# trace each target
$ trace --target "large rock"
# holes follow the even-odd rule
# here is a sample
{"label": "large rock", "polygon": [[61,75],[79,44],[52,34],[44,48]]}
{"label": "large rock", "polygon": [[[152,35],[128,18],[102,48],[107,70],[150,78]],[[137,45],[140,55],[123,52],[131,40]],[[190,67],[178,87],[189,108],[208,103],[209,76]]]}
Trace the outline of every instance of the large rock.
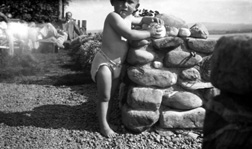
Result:
{"label": "large rock", "polygon": [[201,107],[191,110],[184,111],[176,110],[168,108],[162,108],[162,110],[160,114],[160,118],[159,121],[160,127],[165,128],[183,128],[181,129],[188,128],[203,128],[203,126],[205,115],[205,109]]}
{"label": "large rock", "polygon": [[169,36],[176,36],[174,37],[178,36],[179,30],[179,29],[175,27],[165,26],[166,28],[166,35]]}
{"label": "large rock", "polygon": [[150,88],[140,87],[131,87],[133,88],[129,89],[128,94],[127,103],[131,108],[135,109],[139,109],[150,110],[155,111],[159,109],[161,105],[163,93],[163,91],[159,89]]}
{"label": "large rock", "polygon": [[159,111],[159,110],[154,111],[138,110],[134,110],[130,108],[126,103],[122,108],[122,122],[126,128],[127,128],[132,131],[137,132],[141,132],[149,128],[155,124],[159,119],[160,112]]}
{"label": "large rock", "polygon": [[201,56],[197,54],[194,56],[189,52],[175,50],[171,50],[173,51],[168,52],[165,57],[164,60],[164,66],[169,67],[167,68],[172,67],[183,68],[187,68],[192,67],[201,62],[202,58]]}
{"label": "large rock", "polygon": [[159,69],[154,69],[150,67],[146,66],[143,66],[139,67],[129,67],[127,73],[130,80],[139,85],[144,86],[152,86],[162,88],[169,87],[177,83],[177,74],[170,69],[165,68]]}
{"label": "large rock", "polygon": [[176,92],[176,93],[171,95],[169,94],[165,94],[163,97],[162,105],[164,105],[172,108],[172,109],[189,110],[196,108],[197,108],[203,105],[203,103],[200,97],[195,94],[194,94],[190,92]]}
{"label": "large rock", "polygon": [[180,86],[185,89],[189,90],[193,91],[191,90],[203,89],[207,88],[211,88],[214,86],[209,82],[204,82],[197,80],[199,81],[186,81],[181,79],[177,79],[179,80],[177,81]]}
{"label": "large rock", "polygon": [[201,23],[197,23],[193,25],[190,29],[191,33],[191,37],[198,38],[200,38],[207,39],[209,35],[209,33],[205,25]]}
{"label": "large rock", "polygon": [[165,38],[155,39],[152,41],[154,47],[159,50],[165,50],[169,51],[179,46],[184,42],[181,38],[177,37],[163,37]]}
{"label": "large rock", "polygon": [[244,35],[236,36],[229,36],[225,37],[225,36],[220,38],[217,43],[212,57],[212,61],[211,65],[212,69],[211,74],[211,81],[214,86],[218,88],[222,91],[227,92],[239,94],[250,94],[252,90],[252,37]]}
{"label": "large rock", "polygon": [[190,30],[187,28],[180,28],[178,34],[178,36],[183,37],[189,37],[191,34]]}
{"label": "large rock", "polygon": [[143,46],[139,48],[130,48],[128,51],[127,58],[127,62],[132,65],[139,65],[146,64],[154,60],[155,56],[155,52],[152,50],[154,50],[152,46],[150,45],[146,45],[144,46]]}
{"label": "large rock", "polygon": [[217,40],[215,39],[202,39],[188,38],[188,41],[187,41],[189,48],[197,52],[203,53],[206,54],[212,54],[214,50],[214,48],[216,44]]}
{"label": "large rock", "polygon": [[192,67],[191,68],[185,69],[181,71],[180,75],[179,75],[181,79],[190,81],[194,81],[201,80],[201,76],[200,73],[196,68]]}
{"label": "large rock", "polygon": [[174,27],[179,28],[188,28],[188,26],[184,20],[173,15],[165,14],[164,13],[156,15],[156,17],[161,19],[164,20],[165,27],[166,26]]}

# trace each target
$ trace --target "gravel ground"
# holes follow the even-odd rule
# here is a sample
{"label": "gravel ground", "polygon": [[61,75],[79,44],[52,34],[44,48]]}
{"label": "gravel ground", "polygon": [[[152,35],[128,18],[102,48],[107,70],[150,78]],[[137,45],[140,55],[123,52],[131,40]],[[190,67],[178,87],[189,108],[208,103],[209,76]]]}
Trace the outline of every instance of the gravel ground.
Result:
{"label": "gravel ground", "polygon": [[121,122],[120,109],[119,111],[117,100],[113,99],[114,103],[110,121],[117,127],[118,136],[111,138],[105,138],[99,134],[98,121],[96,117],[96,109],[95,100],[97,97],[96,86],[90,79],[88,71],[80,71],[74,68],[70,58],[65,50],[55,54],[39,54],[35,55],[40,69],[37,73],[27,76],[20,75],[15,77],[7,78],[0,81],[0,149],[68,149],[91,148],[113,148],[117,149],[138,148],[152,148],[159,149],[163,148],[182,149],[200,149],[202,142],[202,130],[161,130],[157,127],[138,134],[133,133],[124,128]]}

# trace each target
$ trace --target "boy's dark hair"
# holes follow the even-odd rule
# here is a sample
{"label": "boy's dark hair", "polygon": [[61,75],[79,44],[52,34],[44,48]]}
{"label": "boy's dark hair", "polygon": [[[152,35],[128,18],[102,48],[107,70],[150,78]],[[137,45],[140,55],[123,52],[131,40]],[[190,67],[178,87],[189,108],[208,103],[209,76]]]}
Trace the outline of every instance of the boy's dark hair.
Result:
{"label": "boy's dark hair", "polygon": [[[111,5],[113,6],[113,2],[116,0],[110,0]],[[141,5],[139,4],[138,4],[137,8]],[[138,1],[139,1],[140,0],[138,0]]]}
{"label": "boy's dark hair", "polygon": [[111,5],[113,5],[113,2],[116,0],[110,0]]}

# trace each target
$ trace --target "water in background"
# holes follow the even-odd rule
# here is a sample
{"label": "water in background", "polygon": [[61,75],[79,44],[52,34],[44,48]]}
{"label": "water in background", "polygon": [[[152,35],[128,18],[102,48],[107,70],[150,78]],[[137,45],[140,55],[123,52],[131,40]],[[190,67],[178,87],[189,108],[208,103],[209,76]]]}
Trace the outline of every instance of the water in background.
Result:
{"label": "water in background", "polygon": [[223,36],[227,36],[240,35],[247,35],[251,37],[252,37],[252,32],[248,33],[239,33],[225,34],[210,34],[208,38],[213,39],[218,39]]}

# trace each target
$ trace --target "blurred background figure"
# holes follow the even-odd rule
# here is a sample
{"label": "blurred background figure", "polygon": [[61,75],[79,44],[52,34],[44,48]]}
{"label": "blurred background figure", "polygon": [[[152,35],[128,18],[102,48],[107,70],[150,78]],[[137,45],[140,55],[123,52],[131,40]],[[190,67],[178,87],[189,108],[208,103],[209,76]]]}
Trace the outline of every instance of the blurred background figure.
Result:
{"label": "blurred background figure", "polygon": [[9,21],[7,16],[0,11],[0,44],[1,48],[3,48],[8,49],[7,53],[12,56],[14,53],[14,44],[13,37],[8,27],[8,23]]}
{"label": "blurred background figure", "polygon": [[65,20],[63,20],[62,25],[63,32],[64,30],[68,35],[68,36],[67,40],[71,40],[70,41],[77,37],[78,36],[82,35],[83,34],[79,27],[78,27],[76,23],[72,17],[72,13],[70,12],[66,12],[65,16]]}
{"label": "blurred background figure", "polygon": [[58,28],[54,28],[56,27],[50,23],[46,23],[39,31],[37,36],[39,41],[42,42],[47,40],[48,42],[50,41],[56,43],[58,47],[63,48],[64,48],[64,45],[63,45],[65,41],[67,41],[68,36],[66,32],[63,30]]}

